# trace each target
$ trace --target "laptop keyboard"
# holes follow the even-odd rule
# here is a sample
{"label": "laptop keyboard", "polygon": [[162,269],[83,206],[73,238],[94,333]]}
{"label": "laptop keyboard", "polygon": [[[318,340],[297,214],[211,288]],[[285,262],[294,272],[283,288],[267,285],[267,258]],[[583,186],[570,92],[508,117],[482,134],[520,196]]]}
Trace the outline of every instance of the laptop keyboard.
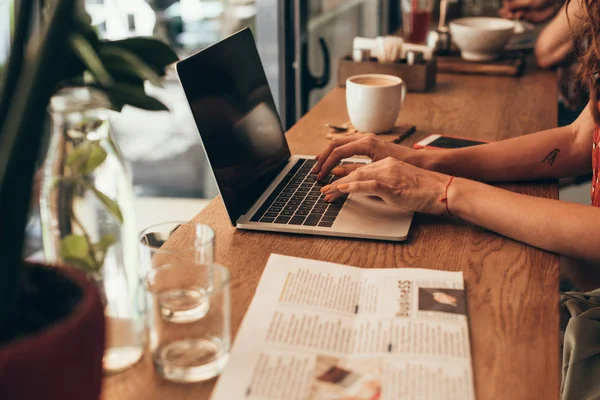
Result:
{"label": "laptop keyboard", "polygon": [[331,203],[325,202],[320,189],[334,180],[334,176],[330,174],[322,182],[317,182],[316,175],[310,172],[316,164],[316,160],[298,160],[297,162],[257,212],[250,220],[254,222],[325,227],[331,227],[339,214],[348,195],[342,197]]}

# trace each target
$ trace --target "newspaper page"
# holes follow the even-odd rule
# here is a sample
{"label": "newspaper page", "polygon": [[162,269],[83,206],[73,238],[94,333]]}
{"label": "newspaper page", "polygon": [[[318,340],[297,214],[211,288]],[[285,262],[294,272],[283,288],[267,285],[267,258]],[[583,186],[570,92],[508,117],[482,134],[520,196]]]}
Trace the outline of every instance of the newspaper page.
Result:
{"label": "newspaper page", "polygon": [[230,360],[213,393],[212,400],[395,400],[404,399],[467,400],[474,399],[474,390],[468,326],[462,273],[420,269],[364,269],[323,262],[277,255],[271,255],[248,311],[242,323],[232,350]]}

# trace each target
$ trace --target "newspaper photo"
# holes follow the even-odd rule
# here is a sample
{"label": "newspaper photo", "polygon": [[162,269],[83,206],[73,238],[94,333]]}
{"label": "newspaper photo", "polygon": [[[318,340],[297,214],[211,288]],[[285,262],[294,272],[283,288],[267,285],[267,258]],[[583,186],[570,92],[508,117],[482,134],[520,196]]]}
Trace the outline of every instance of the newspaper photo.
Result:
{"label": "newspaper photo", "polygon": [[212,395],[212,400],[284,400],[398,400],[403,399],[468,400],[475,399],[465,292],[462,272],[399,268],[365,269],[324,262],[277,255],[271,255],[236,338],[229,362]]}

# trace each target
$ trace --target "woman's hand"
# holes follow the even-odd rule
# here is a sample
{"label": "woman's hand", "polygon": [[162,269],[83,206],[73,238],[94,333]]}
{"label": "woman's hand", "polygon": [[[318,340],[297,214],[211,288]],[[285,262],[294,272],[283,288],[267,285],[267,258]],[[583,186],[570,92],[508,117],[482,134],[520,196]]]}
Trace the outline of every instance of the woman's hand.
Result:
{"label": "woman's hand", "polygon": [[352,169],[346,176],[322,188],[322,192],[326,194],[325,201],[332,201],[348,193],[363,193],[380,197],[388,204],[395,205],[413,211],[430,214],[439,215],[446,214],[446,206],[443,200],[450,177],[443,174],[422,169],[388,156],[383,160],[364,166]]}
{"label": "woman's hand", "polygon": [[512,0],[503,2],[503,6],[499,11],[500,16],[507,19],[515,19],[528,21],[534,23],[539,23],[544,22],[550,19],[555,15],[557,11],[554,0]]}
{"label": "woman's hand", "polygon": [[350,157],[360,155],[369,157],[374,161],[378,161],[388,157],[395,157],[401,159],[416,151],[383,140],[372,132],[365,134],[360,134],[350,135],[332,140],[328,147],[320,154],[316,157],[317,163],[312,172],[317,174],[317,179],[322,180],[336,167],[341,160]]}

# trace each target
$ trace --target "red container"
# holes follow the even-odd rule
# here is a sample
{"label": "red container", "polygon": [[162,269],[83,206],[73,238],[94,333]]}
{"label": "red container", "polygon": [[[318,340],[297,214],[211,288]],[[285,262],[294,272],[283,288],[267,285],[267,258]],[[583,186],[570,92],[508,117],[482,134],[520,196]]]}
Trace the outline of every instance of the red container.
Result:
{"label": "red container", "polygon": [[430,29],[431,17],[433,6],[433,0],[402,0],[403,27],[404,31],[404,36],[407,42],[414,43],[425,43]]}
{"label": "red container", "polygon": [[[96,288],[82,272],[67,268],[60,268],[37,265],[31,265],[26,268],[43,269],[45,274],[60,274],[81,289],[81,297],[69,315],[50,324],[35,334],[9,342],[0,347],[0,399],[26,399],[63,400],[69,399],[86,400],[97,400],[101,394],[102,374],[102,362],[105,338],[103,306]],[[46,296],[48,302],[52,302],[57,288],[40,285],[39,296]]]}

